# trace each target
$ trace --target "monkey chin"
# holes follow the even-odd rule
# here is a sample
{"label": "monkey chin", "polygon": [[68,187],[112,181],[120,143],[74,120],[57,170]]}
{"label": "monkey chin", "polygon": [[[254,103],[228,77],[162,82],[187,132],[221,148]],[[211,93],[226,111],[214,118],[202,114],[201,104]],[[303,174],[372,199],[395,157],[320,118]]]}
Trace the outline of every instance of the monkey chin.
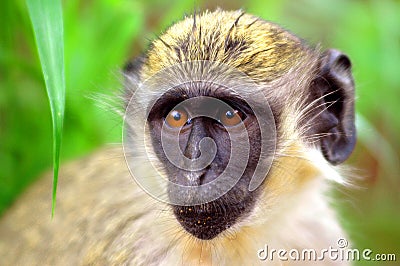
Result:
{"label": "monkey chin", "polygon": [[[171,205],[175,216],[178,221],[185,230],[192,235],[202,240],[210,240],[216,237],[221,233],[228,229],[240,220],[240,218],[251,211],[254,206],[254,196],[249,191],[243,195],[243,191],[238,191],[238,187],[234,187],[228,193],[213,201],[199,205],[187,206]],[[242,195],[239,200],[237,196],[238,194]]]}

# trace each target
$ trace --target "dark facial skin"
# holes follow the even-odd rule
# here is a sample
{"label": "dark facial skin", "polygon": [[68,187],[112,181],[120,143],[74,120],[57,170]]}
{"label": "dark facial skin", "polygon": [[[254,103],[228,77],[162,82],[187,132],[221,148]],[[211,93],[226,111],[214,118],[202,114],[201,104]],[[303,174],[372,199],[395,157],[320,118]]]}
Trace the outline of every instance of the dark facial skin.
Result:
{"label": "dark facial skin", "polygon": [[[195,88],[183,88],[173,89],[161,97],[150,112],[148,120],[151,132],[153,146],[161,162],[163,162],[170,181],[183,186],[198,186],[209,183],[218,178],[227,166],[231,154],[231,142],[230,137],[222,122],[209,117],[197,117],[192,119],[180,128],[176,128],[166,125],[164,134],[166,138],[179,134],[179,145],[182,152],[188,159],[195,159],[200,156],[199,143],[203,138],[208,137],[214,140],[217,148],[216,155],[212,161],[206,168],[196,171],[190,171],[178,168],[168,160],[161,145],[161,129],[169,112],[178,104],[186,99],[201,96],[208,96],[218,98],[226,103],[239,113],[249,136],[250,156],[245,171],[235,186],[224,195],[215,200],[204,204],[191,206],[171,206],[176,217],[185,230],[200,239],[211,239],[234,224],[242,216],[249,212],[253,207],[259,190],[250,192],[248,188],[250,180],[253,174],[259,158],[261,142],[260,131],[257,121],[251,110],[242,100],[231,95],[227,89],[214,90],[207,85],[202,89],[200,84],[192,84]],[[218,110],[222,108],[197,99],[194,105],[182,106],[189,112],[197,108],[209,109],[210,115],[219,116],[226,115],[227,110]],[[168,192],[170,198],[179,196],[181,192],[170,188]],[[230,128],[235,132],[235,124]],[[200,193],[207,193],[205,190]]]}

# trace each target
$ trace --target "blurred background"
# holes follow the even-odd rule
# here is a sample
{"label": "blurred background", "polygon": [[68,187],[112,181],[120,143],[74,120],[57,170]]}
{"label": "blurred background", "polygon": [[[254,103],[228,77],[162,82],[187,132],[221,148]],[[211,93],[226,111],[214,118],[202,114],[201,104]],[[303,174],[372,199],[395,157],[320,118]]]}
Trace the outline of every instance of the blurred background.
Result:
{"label": "blurred background", "polygon": [[[92,95],[116,93],[120,87],[120,69],[128,59],[134,57],[146,49],[150,41],[165,28],[195,10],[214,9],[218,6],[228,10],[242,8],[265,19],[274,21],[305,39],[312,45],[321,44],[323,48],[335,47],[345,52],[352,60],[357,92],[356,110],[359,142],[349,162],[353,169],[351,176],[363,177],[357,183],[358,189],[346,189],[339,186],[333,193],[337,199],[340,216],[357,248],[369,248],[376,253],[395,253],[400,262],[400,164],[399,160],[400,140],[400,1],[360,0],[356,1],[332,0],[267,1],[263,0],[243,1],[230,0],[210,1],[149,0],[145,1],[103,0],[91,1],[63,0],[67,94],[64,133],[61,155],[62,162],[84,155],[102,145],[121,141],[121,119],[111,112],[105,112],[98,95],[94,101]],[[52,134],[50,110],[27,9],[23,0],[7,1],[0,1],[0,144],[0,213],[4,212],[22,191],[44,171],[51,168],[52,158]],[[387,262],[379,265],[397,265]],[[360,261],[358,265],[369,264]]]}

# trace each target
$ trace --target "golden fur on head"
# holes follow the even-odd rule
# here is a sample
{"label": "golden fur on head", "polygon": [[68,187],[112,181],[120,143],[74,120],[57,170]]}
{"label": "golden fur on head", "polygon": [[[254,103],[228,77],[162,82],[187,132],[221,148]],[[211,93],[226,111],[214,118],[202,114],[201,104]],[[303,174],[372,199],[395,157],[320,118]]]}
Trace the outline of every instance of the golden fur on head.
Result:
{"label": "golden fur on head", "polygon": [[213,12],[207,11],[194,17],[190,16],[172,26],[153,43],[148,53],[147,63],[143,66],[142,78],[146,79],[162,69],[183,61],[206,60],[214,61],[226,64],[248,75],[256,81],[272,80],[280,76],[295,64],[305,53],[301,40],[273,23],[267,22],[255,16],[247,14],[242,11],[229,11],[217,10]]}

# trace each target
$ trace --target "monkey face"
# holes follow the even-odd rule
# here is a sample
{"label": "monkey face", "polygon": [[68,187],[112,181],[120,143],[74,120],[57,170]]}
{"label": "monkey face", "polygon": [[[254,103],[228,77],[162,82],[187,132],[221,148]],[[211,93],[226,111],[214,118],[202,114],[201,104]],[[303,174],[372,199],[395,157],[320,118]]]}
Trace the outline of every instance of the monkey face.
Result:
{"label": "monkey face", "polygon": [[[208,62],[202,61],[179,64],[167,69],[143,84],[143,93],[160,90],[147,105],[145,136],[149,136],[150,150],[157,159],[160,178],[168,179],[165,186],[166,194],[164,201],[170,203],[175,216],[184,229],[200,239],[211,239],[240,220],[246,214],[251,212],[259,194],[258,188],[264,178],[273,159],[276,136],[275,120],[266,98],[261,89],[245,75],[229,66],[216,62]],[[129,104],[127,117],[136,117],[142,110],[134,100],[135,105]],[[137,132],[140,127],[137,123],[132,123]],[[163,193],[161,188],[159,193],[153,193],[156,197]],[[245,93],[248,89],[252,94]]]}
{"label": "monkey face", "polygon": [[[160,161],[165,162],[165,169],[169,179],[168,196],[175,202],[180,202],[181,205],[172,205],[173,211],[178,221],[188,232],[201,239],[211,239],[232,225],[243,215],[250,211],[255,201],[258,190],[249,191],[250,182],[260,158],[261,132],[256,116],[244,100],[229,93],[229,89],[215,85],[202,82],[188,83],[185,88],[174,88],[159,98],[149,114],[149,124],[152,137],[152,143]],[[240,150],[239,163],[233,163],[231,154],[234,149]],[[192,190],[184,191],[181,186],[190,186]],[[185,160],[179,165],[174,158]],[[161,145],[163,138],[166,145]],[[249,145],[241,145],[247,141]]]}

